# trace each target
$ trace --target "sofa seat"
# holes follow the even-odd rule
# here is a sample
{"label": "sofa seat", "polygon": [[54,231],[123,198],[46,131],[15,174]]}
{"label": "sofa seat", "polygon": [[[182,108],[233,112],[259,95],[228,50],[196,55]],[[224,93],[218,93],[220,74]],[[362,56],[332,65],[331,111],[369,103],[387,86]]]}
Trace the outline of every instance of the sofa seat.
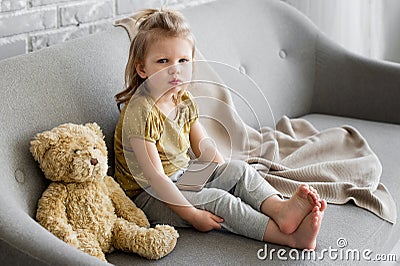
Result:
{"label": "sofa seat", "polygon": [[[337,242],[345,240],[347,244],[344,250],[356,249],[362,252],[368,249],[372,251],[371,258],[376,254],[395,254],[394,247],[400,237],[400,227],[387,222],[368,211],[360,208],[350,202],[344,205],[337,205],[329,204],[325,214],[323,223],[318,240],[316,252],[317,256],[321,256],[324,249],[340,249]],[[180,236],[175,250],[159,262],[163,265],[226,265],[229,261],[233,265],[258,265],[267,264],[269,257],[263,259],[264,252],[266,243],[250,239],[223,231],[214,231],[206,233],[197,232],[189,228],[177,228]],[[400,173],[400,165],[395,155],[400,150],[400,125],[369,121],[351,118],[317,114],[310,114],[300,117],[309,121],[319,130],[345,125],[350,125],[354,127],[362,134],[379,158],[383,166],[383,171],[381,182],[391,191],[395,201],[400,203],[400,195],[394,189],[399,186],[398,173]],[[142,260],[137,256],[120,252],[108,254],[107,259],[115,265],[132,265],[132,261],[139,259],[141,265],[153,264],[153,262]],[[279,265],[292,265],[297,262],[289,257],[290,248],[267,243],[267,251],[282,249],[286,250],[287,261],[279,259],[277,253],[273,252],[273,260],[276,264],[279,260]],[[301,260],[299,264],[314,265],[336,265],[339,260],[334,258],[336,253],[332,253],[332,260],[326,252],[324,261],[314,260]],[[340,265],[353,265],[359,261],[353,260],[350,254],[350,261],[340,261]],[[257,255],[262,248],[261,260]],[[399,211],[399,204],[396,209]]]}

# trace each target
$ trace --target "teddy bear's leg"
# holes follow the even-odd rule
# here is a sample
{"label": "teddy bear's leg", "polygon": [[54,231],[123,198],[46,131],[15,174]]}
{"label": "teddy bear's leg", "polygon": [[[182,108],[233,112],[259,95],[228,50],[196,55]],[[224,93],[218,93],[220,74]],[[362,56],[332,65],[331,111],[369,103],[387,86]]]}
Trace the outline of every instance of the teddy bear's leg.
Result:
{"label": "teddy bear's leg", "polygon": [[179,236],[177,232],[173,227],[166,225],[158,225],[154,228],[146,228],[140,227],[135,224],[120,218],[116,221],[113,232],[114,236],[113,242],[115,247],[122,250],[136,253],[143,257],[150,259],[159,259],[168,254],[174,249]]}
{"label": "teddy bear's leg", "polygon": [[99,242],[98,242],[96,236],[91,233],[84,230],[78,230],[78,236],[77,236],[80,242],[80,250],[101,260],[106,261],[105,255],[100,246]]}

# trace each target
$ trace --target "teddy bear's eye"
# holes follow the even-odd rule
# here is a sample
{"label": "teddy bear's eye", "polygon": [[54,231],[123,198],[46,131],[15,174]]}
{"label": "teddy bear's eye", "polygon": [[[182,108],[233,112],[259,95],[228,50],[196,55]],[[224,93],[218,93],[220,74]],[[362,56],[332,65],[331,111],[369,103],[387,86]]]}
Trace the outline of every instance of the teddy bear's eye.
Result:
{"label": "teddy bear's eye", "polygon": [[92,148],[95,150],[98,148],[95,146]]}

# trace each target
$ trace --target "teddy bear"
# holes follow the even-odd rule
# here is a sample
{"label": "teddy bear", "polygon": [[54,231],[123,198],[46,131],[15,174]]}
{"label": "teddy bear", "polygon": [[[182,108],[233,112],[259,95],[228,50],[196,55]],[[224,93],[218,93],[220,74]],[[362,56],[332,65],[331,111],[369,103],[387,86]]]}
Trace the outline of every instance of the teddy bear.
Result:
{"label": "teddy bear", "polygon": [[106,262],[105,254],[117,249],[127,252],[132,252],[149,259],[159,259],[168,254],[174,249],[179,236],[176,230],[168,225],[157,225],[151,229],[148,220],[143,211],[135,205],[113,178],[107,175],[108,166],[106,146],[101,128],[95,123],[89,123],[82,125],[66,123],[44,132],[37,134],[31,142],[30,150],[34,158],[38,163],[46,178],[51,181],[39,200],[36,215],[37,221],[44,227],[60,239],[81,250]]}

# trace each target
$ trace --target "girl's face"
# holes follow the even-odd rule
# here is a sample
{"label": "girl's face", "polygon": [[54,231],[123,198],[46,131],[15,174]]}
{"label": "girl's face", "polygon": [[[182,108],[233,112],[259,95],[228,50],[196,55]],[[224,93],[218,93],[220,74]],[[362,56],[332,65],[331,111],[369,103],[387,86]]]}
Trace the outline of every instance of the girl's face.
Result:
{"label": "girl's face", "polygon": [[143,63],[136,66],[136,70],[140,76],[146,80],[151,95],[157,98],[168,95],[176,95],[187,87],[189,83],[181,84],[191,80],[192,72],[192,68],[191,63],[192,59],[193,45],[190,40],[184,38],[174,37],[160,39],[152,43],[148,49]]}

